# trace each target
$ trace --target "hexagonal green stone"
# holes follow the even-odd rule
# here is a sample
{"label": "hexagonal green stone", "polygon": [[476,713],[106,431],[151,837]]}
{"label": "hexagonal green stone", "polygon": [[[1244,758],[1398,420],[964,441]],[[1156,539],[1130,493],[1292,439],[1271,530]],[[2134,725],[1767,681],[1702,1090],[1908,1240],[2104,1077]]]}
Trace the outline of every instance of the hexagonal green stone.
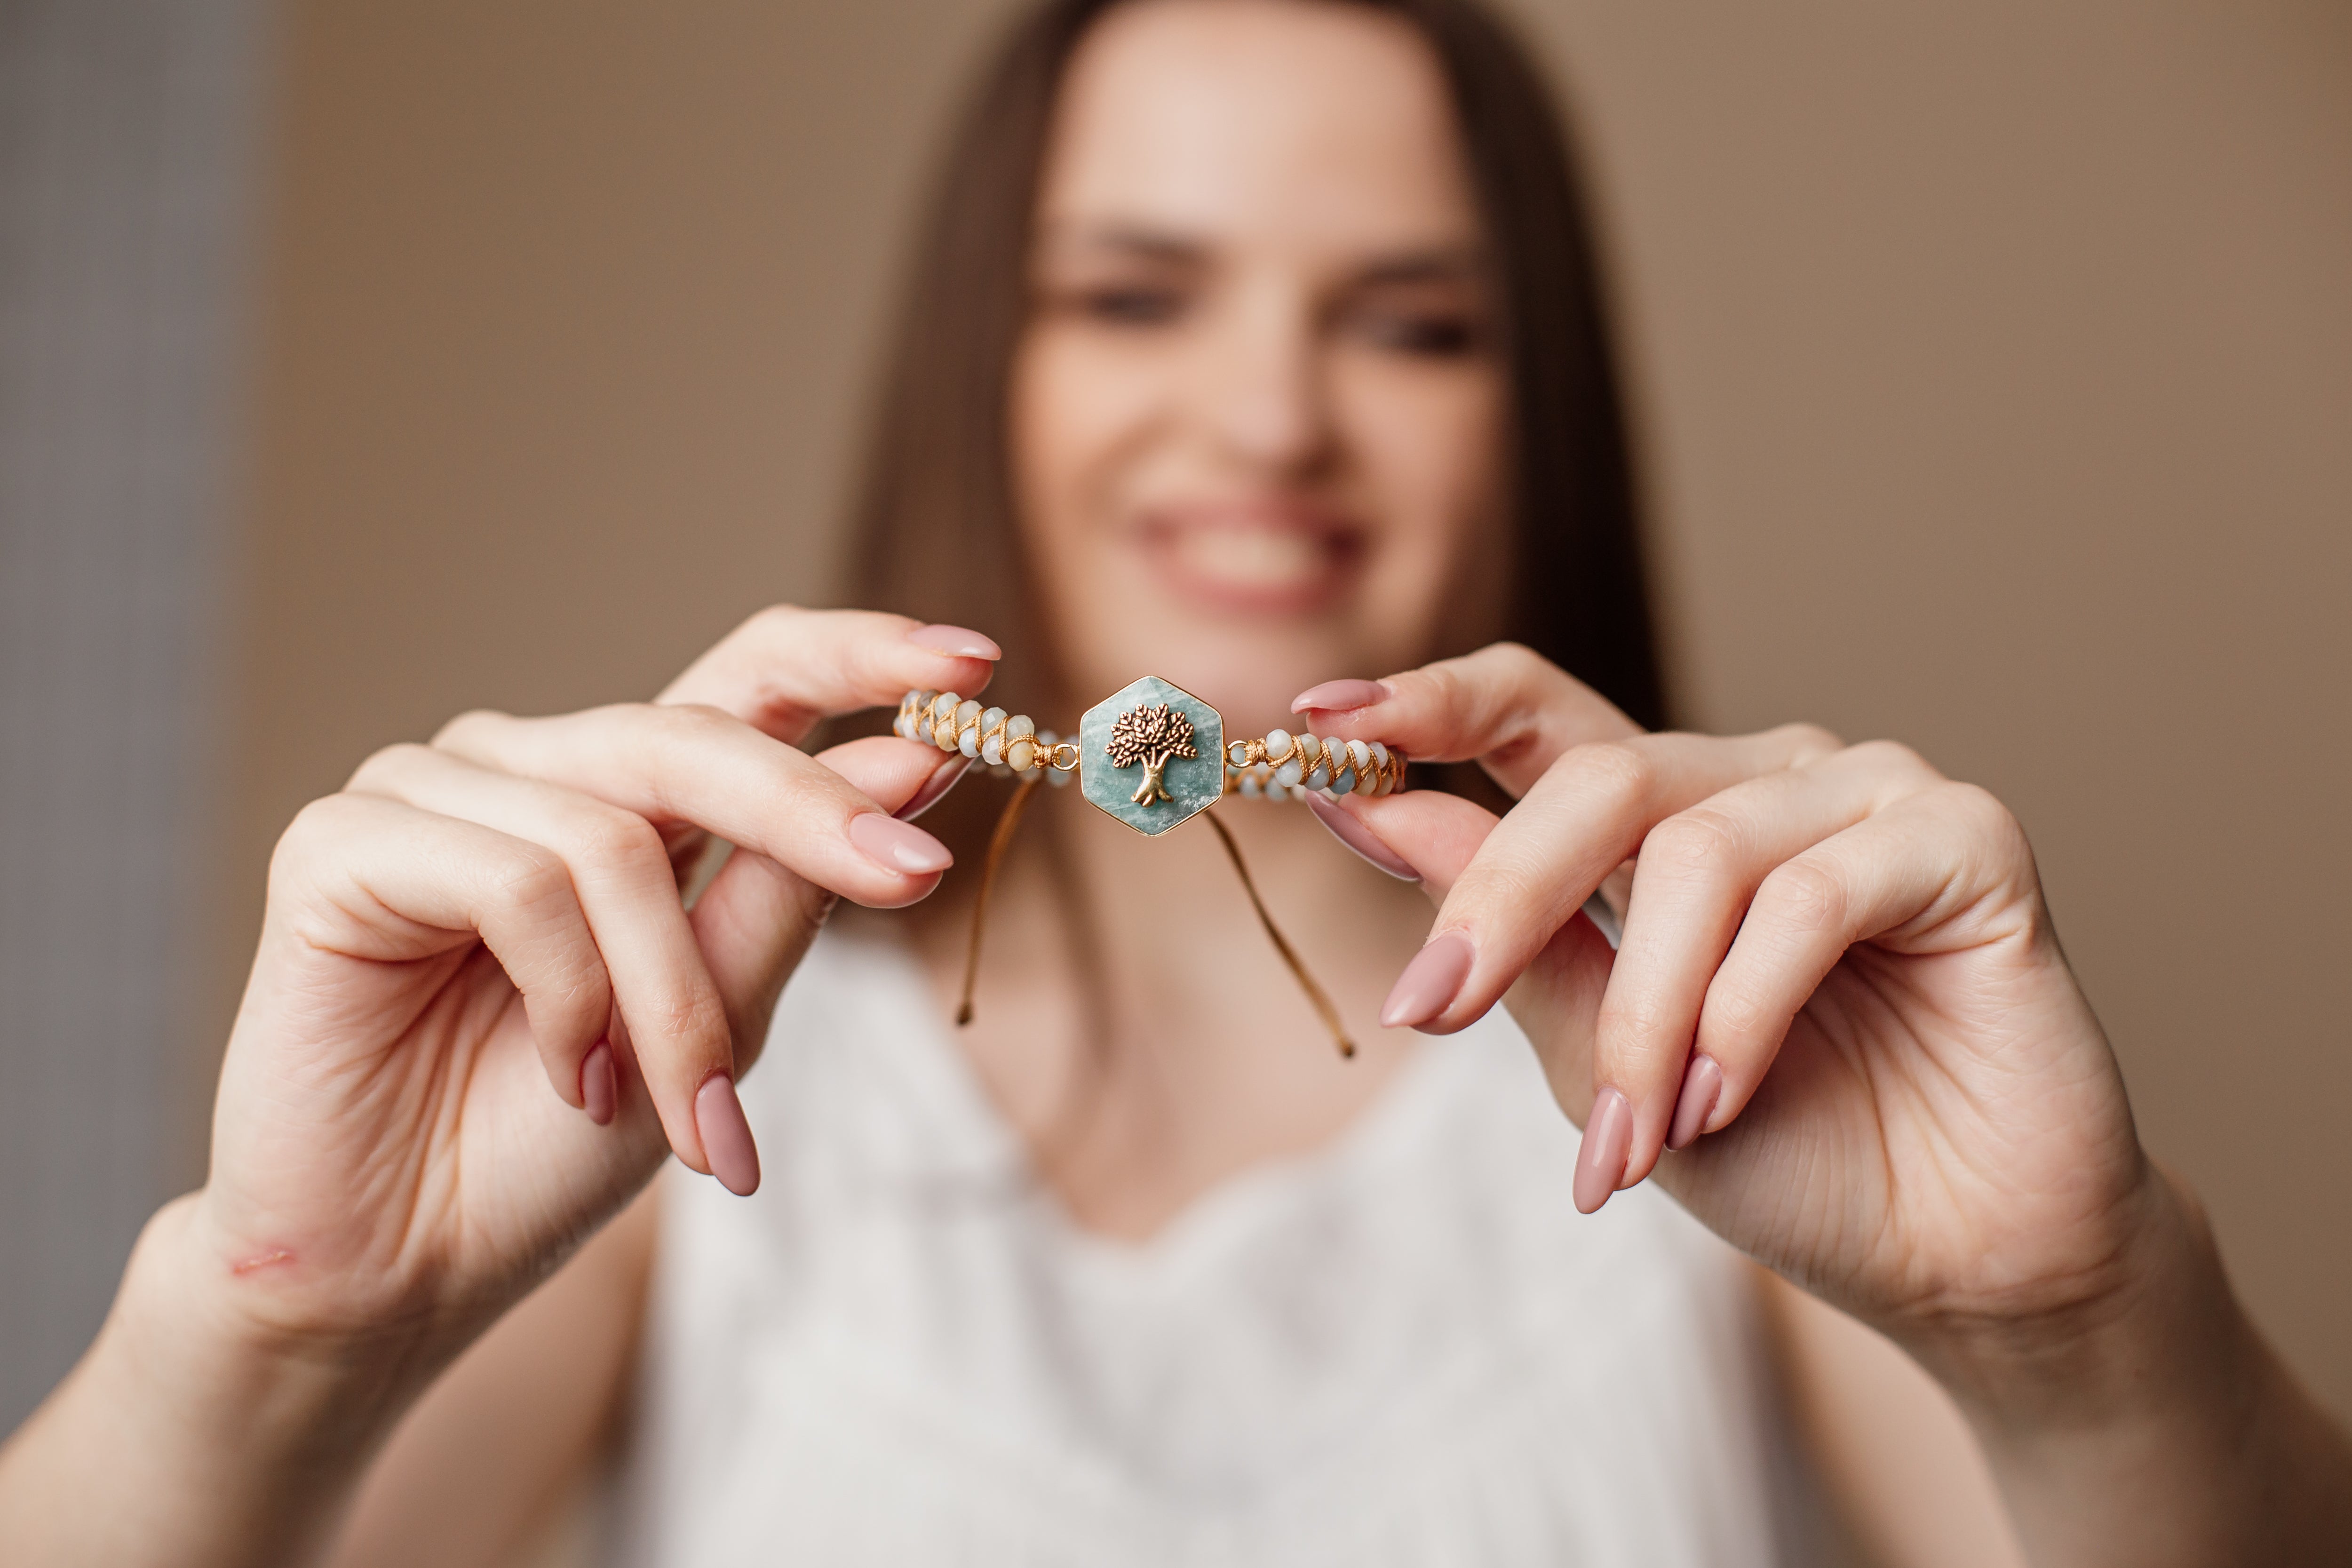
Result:
{"label": "hexagonal green stone", "polygon": [[[1223,794],[1223,746],[1222,719],[1216,709],[1158,677],[1145,677],[1088,710],[1082,718],[1079,733],[1081,792],[1097,807],[1149,836],[1163,833],[1215,803]],[[1109,754],[1113,728],[1120,716],[1134,709],[1163,703],[1192,721],[1193,758],[1172,757],[1162,771],[1161,783],[1170,800],[1139,804],[1131,798],[1143,782],[1145,768],[1141,762],[1123,768],[1113,766]]]}

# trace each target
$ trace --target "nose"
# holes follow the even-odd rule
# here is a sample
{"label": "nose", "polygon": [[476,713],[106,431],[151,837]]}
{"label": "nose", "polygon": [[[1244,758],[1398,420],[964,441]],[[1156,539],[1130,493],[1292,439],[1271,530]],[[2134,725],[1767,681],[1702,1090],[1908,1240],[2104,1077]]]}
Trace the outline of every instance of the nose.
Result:
{"label": "nose", "polygon": [[1297,479],[1327,461],[1334,440],[1317,315],[1312,300],[1301,291],[1270,280],[1234,292],[1219,330],[1204,335],[1196,383],[1196,414],[1206,432],[1229,458],[1265,477]]}

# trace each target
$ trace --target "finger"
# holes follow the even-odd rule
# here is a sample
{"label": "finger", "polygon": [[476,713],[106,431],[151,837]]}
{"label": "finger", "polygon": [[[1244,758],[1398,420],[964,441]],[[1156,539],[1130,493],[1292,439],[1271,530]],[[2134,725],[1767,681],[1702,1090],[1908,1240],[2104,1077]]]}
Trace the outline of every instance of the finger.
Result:
{"label": "finger", "polygon": [[1620,952],[1600,1015],[1594,1058],[1595,1084],[1621,1090],[1632,1112],[1627,1167],[1613,1179],[1622,1187],[1643,1179],[1664,1147],[1683,1147],[1696,1136],[1721,1089],[1722,1062],[1691,1047],[1709,984],[1731,945],[1756,890],[1777,867],[1798,854],[1941,780],[1916,753],[1890,743],[1874,743],[1738,784],[1657,824],[1643,839]]}
{"label": "finger", "polygon": [[1398,1021],[1433,1033],[1452,1033],[1479,1017],[1622,862],[1636,856],[1649,830],[1664,819],[1744,780],[1782,769],[1815,753],[1817,731],[1791,726],[1758,735],[1726,739],[1677,733],[1649,735],[1574,748],[1564,753],[1496,826],[1454,884],[1433,927],[1431,947],[1444,942],[1461,957],[1461,983],[1450,995],[1427,987]]}
{"label": "finger", "polygon": [[[761,1047],[777,997],[806,951],[833,904],[833,895],[762,855],[738,847],[697,901],[688,916],[705,960],[728,1009],[737,1044],[737,1075],[749,1070]],[[825,751],[814,760],[840,773],[877,803],[904,812],[935,798],[939,773],[951,770],[960,774],[967,760],[959,756],[942,763],[937,752],[887,736],[853,741]]]}
{"label": "finger", "polygon": [[[671,858],[660,834],[644,817],[573,790],[488,768],[434,748],[405,744],[377,752],[357,772],[349,788],[487,826],[553,851],[563,862],[611,981],[614,1003],[625,1026],[620,1067],[633,1055],[671,1147],[688,1166],[707,1174],[714,1169],[697,1117],[697,1099],[713,1076],[738,1077],[730,1017],[679,900]],[[551,1056],[542,1045],[542,1058],[557,1092],[572,1104],[586,1105],[580,1063]],[[612,1086],[620,1096],[628,1091],[625,1071]]]}
{"label": "finger", "polygon": [[1001,651],[992,639],[965,628],[919,623],[908,617],[874,612],[775,606],[757,613],[701,657],[662,692],[662,703],[710,706],[732,714],[775,739],[796,744],[824,718],[896,702],[911,689],[951,690],[969,696],[985,688]]}
{"label": "finger", "polygon": [[[453,819],[386,798],[347,793],[312,803],[300,813],[279,841],[269,869],[271,923],[312,949],[379,963],[401,963],[459,950],[478,937],[520,993],[537,1048],[560,1092],[577,1107],[582,1064],[605,1034],[612,1012],[612,982],[565,863],[553,850],[475,822]],[[362,985],[341,993],[354,1006],[374,1009],[380,1000]],[[315,1034],[321,1020],[312,1017],[305,1027]]]}
{"label": "finger", "polygon": [[1509,795],[1521,796],[1563,752],[1577,745],[1639,735],[1639,726],[1590,688],[1522,645],[1500,642],[1466,656],[1433,664],[1376,682],[1329,682],[1301,694],[1292,710],[1314,714],[1316,734],[1384,742],[1416,761],[1478,760]]}
{"label": "finger", "polygon": [[[771,859],[823,888],[872,907],[897,908],[928,896],[952,858],[943,845],[919,827],[899,821],[832,770],[730,715],[708,707],[635,704],[529,721],[488,712],[467,713],[445,727],[434,745],[484,765],[573,788],[661,825],[685,820]],[[923,751],[913,742],[883,738],[912,755]]]}
{"label": "finger", "polygon": [[1798,1013],[1852,947],[1871,941],[1912,952],[1945,951],[2044,935],[2033,923],[2039,885],[2022,830],[1999,801],[1977,786],[1946,782],[1907,797],[1784,862],[1761,881],[1738,936],[1708,986],[1696,1032],[1696,1048],[1721,1064],[1723,1087],[1702,1131],[1717,1132],[1738,1117],[1764,1079]]}
{"label": "finger", "polygon": [[[1566,922],[1528,965],[1505,996],[1514,1016],[1532,1043],[1556,1099],[1580,1127],[1585,1123],[1592,1099],[1591,1050],[1599,1010],[1613,962],[1612,945],[1591,905]],[[1348,797],[1335,804],[1309,795],[1308,805],[1342,842],[1379,865],[1382,856],[1403,863],[1418,877],[1434,902],[1441,903],[1500,819],[1471,801],[1434,791],[1379,797]],[[1424,948],[1399,979],[1383,1006],[1383,1017],[1411,1015],[1421,989],[1450,987],[1449,968],[1456,962],[1442,945]],[[1340,830],[1335,817],[1377,847],[1377,857]]]}

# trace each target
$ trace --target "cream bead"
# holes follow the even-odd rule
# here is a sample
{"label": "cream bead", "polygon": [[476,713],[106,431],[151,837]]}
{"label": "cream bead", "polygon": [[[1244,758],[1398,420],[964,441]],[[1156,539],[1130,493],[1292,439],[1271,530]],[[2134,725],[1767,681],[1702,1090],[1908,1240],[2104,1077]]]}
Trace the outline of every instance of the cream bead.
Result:
{"label": "cream bead", "polygon": [[1294,740],[1286,731],[1276,729],[1269,731],[1265,740],[1265,755],[1270,762],[1280,763],[1290,753]]}
{"label": "cream bead", "polygon": [[1005,751],[1004,761],[1017,773],[1025,773],[1034,766],[1036,762],[1034,742],[1025,735],[1014,739]]}

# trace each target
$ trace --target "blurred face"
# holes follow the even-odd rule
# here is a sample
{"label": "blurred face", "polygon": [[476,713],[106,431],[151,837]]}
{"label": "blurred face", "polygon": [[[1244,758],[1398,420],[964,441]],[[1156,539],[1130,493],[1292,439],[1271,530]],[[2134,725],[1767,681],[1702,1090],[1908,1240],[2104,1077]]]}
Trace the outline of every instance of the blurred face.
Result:
{"label": "blurred face", "polygon": [[1140,0],[1111,12],[1080,46],[1066,77],[1044,177],[1032,262],[1034,308],[1013,372],[1013,444],[1023,523],[1063,655],[1087,701],[1148,672],[1163,675],[1222,707],[1241,733],[1273,723],[1303,686],[1339,675],[1374,676],[1421,662],[1442,630],[1477,636],[1500,595],[1500,481],[1505,392],[1492,332],[1478,224],[1443,78],[1419,35],[1380,14],[1312,0]]}

